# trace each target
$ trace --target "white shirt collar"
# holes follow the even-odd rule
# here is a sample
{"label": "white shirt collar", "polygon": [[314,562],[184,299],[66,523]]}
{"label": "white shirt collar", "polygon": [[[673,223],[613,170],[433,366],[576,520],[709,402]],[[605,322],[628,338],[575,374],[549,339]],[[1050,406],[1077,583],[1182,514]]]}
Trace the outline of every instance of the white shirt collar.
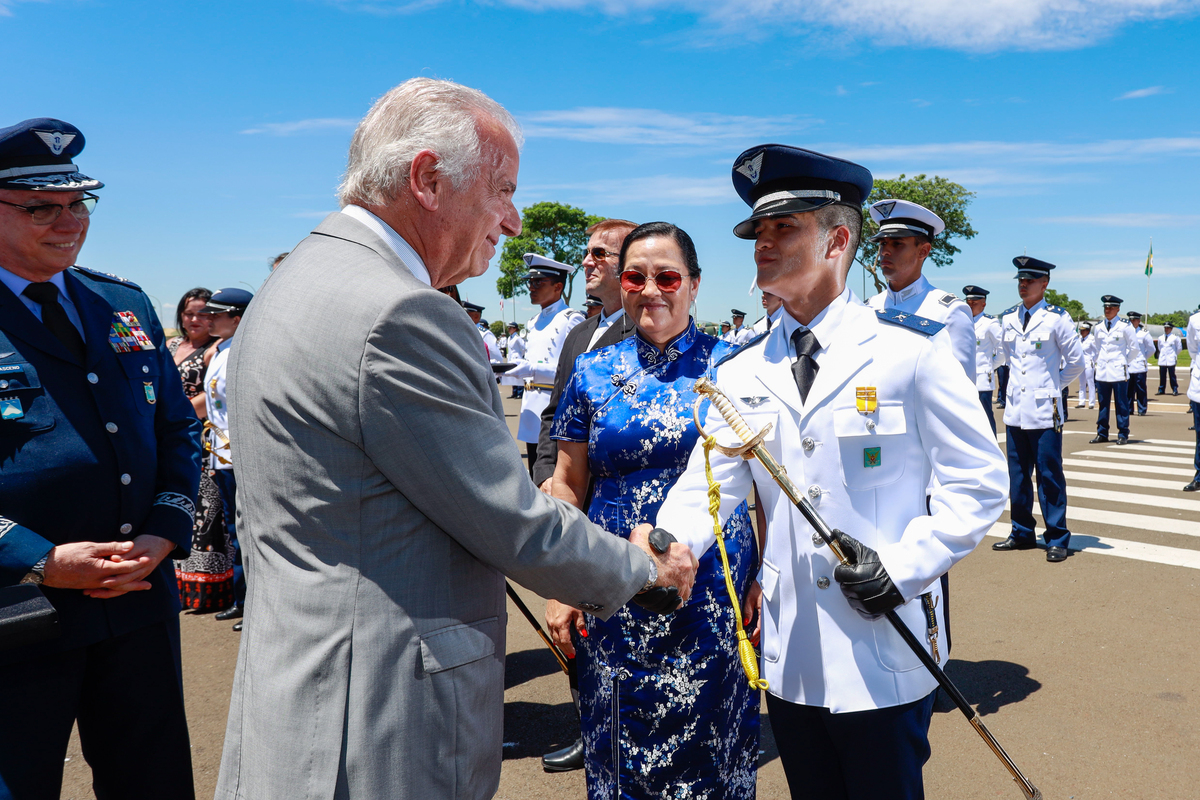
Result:
{"label": "white shirt collar", "polygon": [[566,301],[560,297],[559,300],[552,304],[543,308],[537,318],[555,314],[567,307]]}
{"label": "white shirt collar", "polygon": [[889,286],[887,290],[889,299],[894,303],[902,302],[914,296],[919,293],[926,292],[933,288],[922,273],[913,283],[898,291],[892,291]]}
{"label": "white shirt collar", "polygon": [[386,223],[376,215],[363,207],[351,204],[342,208],[341,212],[366,226],[383,240],[408,268],[413,275],[424,284],[431,286],[431,279],[427,268],[422,259],[410,245]]}
{"label": "white shirt collar", "polygon": [[795,348],[790,338],[796,330],[806,328],[812,331],[821,347],[814,356],[825,352],[834,339],[834,335],[847,307],[853,298],[851,291],[846,287],[842,293],[821,311],[808,326],[802,325],[783,308],[776,324],[782,326],[784,335],[788,343],[788,352],[791,357],[795,358]]}

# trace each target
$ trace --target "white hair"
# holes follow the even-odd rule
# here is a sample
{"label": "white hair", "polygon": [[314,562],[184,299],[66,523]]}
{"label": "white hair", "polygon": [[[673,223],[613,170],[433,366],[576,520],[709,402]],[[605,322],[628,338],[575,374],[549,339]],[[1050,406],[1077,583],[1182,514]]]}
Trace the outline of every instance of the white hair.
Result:
{"label": "white hair", "polygon": [[507,130],[519,149],[524,142],[520,127],[509,112],[482,92],[448,81],[425,78],[413,78],[395,87],[379,99],[357,127],[350,146],[347,169],[337,193],[342,205],[383,205],[396,198],[407,185],[413,160],[422,150],[430,150],[438,156],[438,172],[447,177],[455,188],[461,188],[474,180],[483,159],[478,123],[490,118]]}

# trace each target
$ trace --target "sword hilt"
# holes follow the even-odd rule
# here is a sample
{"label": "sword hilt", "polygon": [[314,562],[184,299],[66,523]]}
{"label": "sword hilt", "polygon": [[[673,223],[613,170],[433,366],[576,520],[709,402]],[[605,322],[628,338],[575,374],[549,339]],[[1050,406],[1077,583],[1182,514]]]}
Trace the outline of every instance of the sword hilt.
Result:
{"label": "sword hilt", "polygon": [[754,436],[744,419],[727,398],[709,379],[702,377],[696,383],[694,387],[698,394],[705,396],[709,399],[742,442],[750,442]]}

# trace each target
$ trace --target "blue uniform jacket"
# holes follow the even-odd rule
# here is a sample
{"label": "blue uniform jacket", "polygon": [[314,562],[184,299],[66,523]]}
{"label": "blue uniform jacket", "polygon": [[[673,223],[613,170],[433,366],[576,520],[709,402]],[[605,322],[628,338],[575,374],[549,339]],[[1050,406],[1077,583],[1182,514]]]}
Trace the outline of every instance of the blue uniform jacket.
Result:
{"label": "blue uniform jacket", "polygon": [[[185,557],[190,548],[201,455],[200,423],[183,393],[179,373],[166,349],[163,332],[149,298],[133,283],[72,267],[63,277],[81,318],[87,346],[86,364],[80,364],[7,287],[0,283],[0,507],[0,585],[15,585],[55,545],[83,541],[104,542],[130,540],[141,534],[154,534],[176,543],[175,559]],[[0,654],[6,662],[39,652],[74,648],[115,636],[177,614],[180,607],[172,560],[167,557],[148,578],[153,588],[106,600],[87,598],[81,591],[45,587],[45,594],[58,611],[62,636],[45,643]],[[131,312],[154,347],[120,352],[110,339],[117,312]]]}

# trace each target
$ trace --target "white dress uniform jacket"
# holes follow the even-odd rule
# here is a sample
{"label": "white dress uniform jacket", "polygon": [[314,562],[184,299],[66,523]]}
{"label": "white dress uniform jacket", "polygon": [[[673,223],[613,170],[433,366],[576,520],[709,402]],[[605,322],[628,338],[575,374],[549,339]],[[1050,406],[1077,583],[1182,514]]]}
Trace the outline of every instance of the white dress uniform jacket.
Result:
{"label": "white dress uniform jacket", "polygon": [[216,469],[232,469],[232,457],[228,441],[229,431],[227,389],[226,385],[228,360],[233,340],[230,339],[220,343],[205,374],[204,384],[207,419],[220,433],[214,430],[205,430],[204,438],[211,450],[208,456],[209,465]]}
{"label": "white dress uniform jacket", "polygon": [[[526,349],[524,340],[518,333],[509,337],[507,343],[507,361],[514,362],[525,358]],[[522,386],[524,383],[523,379],[515,378],[506,374],[502,376],[500,383],[503,385],[518,386]]]}
{"label": "white dress uniform jacket", "polygon": [[994,317],[981,313],[973,319],[976,339],[975,373],[977,390],[981,392],[993,391],[997,388],[993,372],[1004,363],[1001,325]]}
{"label": "white dress uniform jacket", "polygon": [[1173,333],[1169,335],[1165,333],[1157,339],[1159,352],[1158,361],[1159,366],[1176,366],[1178,359],[1178,355],[1183,346],[1181,338]]}
{"label": "white dress uniform jacket", "polygon": [[783,312],[782,306],[776,310],[774,314],[764,316],[755,323],[752,327],[753,334],[756,336],[766,333],[775,325]]}
{"label": "white dress uniform jacket", "polygon": [[1055,417],[1061,423],[1065,412],[1061,407],[1061,391],[1083,372],[1083,356],[1080,340],[1068,313],[1057,306],[1049,306],[1043,298],[1029,310],[1030,322],[1023,328],[1024,305],[1019,305],[1004,312],[1003,342],[1010,370],[1003,421],[1005,425],[1028,430],[1045,429],[1055,427]]}
{"label": "white dress uniform jacket", "polygon": [[1189,318],[1186,330],[1186,341],[1192,363],[1187,397],[1191,401],[1200,403],[1200,365],[1198,361],[1200,357],[1200,310]]}
{"label": "white dress uniform jacket", "polygon": [[1085,374],[1094,373],[1098,351],[1098,340],[1094,331],[1085,338],[1081,337],[1081,347],[1084,359],[1085,369]]}
{"label": "white dress uniform jacket", "polygon": [[1148,371],[1148,358],[1154,354],[1154,341],[1144,326],[1134,330],[1134,337],[1135,346],[1132,353],[1129,368],[1130,373],[1144,373]]}
{"label": "white dress uniform jacket", "polygon": [[500,363],[502,359],[500,347],[494,334],[480,323],[477,327],[479,330],[483,340],[487,354],[487,358],[490,363]]}
{"label": "white dress uniform jacket", "polygon": [[970,309],[965,303],[952,294],[936,288],[922,275],[914,283],[895,293],[889,288],[869,299],[867,305],[877,311],[894,308],[920,316],[946,325],[943,335],[950,339],[953,353],[970,379],[976,382],[976,337]]}
{"label": "white dress uniform jacket", "polygon": [[517,436],[519,441],[536,444],[541,426],[541,414],[548,404],[560,353],[568,333],[586,318],[582,313],[571,308],[561,299],[546,307],[526,325],[526,351],[523,358],[512,360],[517,366],[503,374],[509,377],[524,379],[527,383],[527,389],[523,396]]}
{"label": "white dress uniform jacket", "polygon": [[755,338],[756,334],[752,328],[743,325],[742,327],[731,330],[728,341],[736,346],[740,346],[749,342]]}
{"label": "white dress uniform jacket", "polygon": [[[931,591],[939,622],[939,654],[946,655],[939,577],[974,549],[1002,511],[1009,491],[1006,467],[971,380],[966,380],[945,339],[883,321],[847,290],[815,318],[810,326],[823,348],[815,355],[819,370],[806,401],[802,402],[791,372],[791,334],[800,324],[785,312],[770,334],[717,366],[715,381],[755,431],[772,424],[766,445],[830,526],[846,532],[875,549],[906,602],[897,612],[921,641],[928,642],[920,595]],[[852,609],[832,579],[837,560],[756,459],[728,458],[713,450],[711,467],[720,486],[722,523],[756,484],[768,521],[764,561],[758,577],[763,589],[762,672],[773,694],[789,702],[824,707],[838,713],[902,705],[928,695],[937,684],[886,620],[868,621]],[[656,521],[699,555],[715,542],[708,506],[703,447],[698,444],[683,475],[667,496]],[[737,438],[711,406],[705,417],[705,429],[727,445]],[[877,394],[877,407],[865,415],[856,408],[856,389],[873,386]],[[925,490],[936,477],[927,514]]]}
{"label": "white dress uniform jacket", "polygon": [[1093,329],[1091,336],[1097,339],[1097,350],[1095,376],[1096,382],[1115,382],[1127,380],[1130,372],[1130,366],[1137,348],[1133,328],[1127,321],[1119,318],[1111,320],[1101,320]]}

